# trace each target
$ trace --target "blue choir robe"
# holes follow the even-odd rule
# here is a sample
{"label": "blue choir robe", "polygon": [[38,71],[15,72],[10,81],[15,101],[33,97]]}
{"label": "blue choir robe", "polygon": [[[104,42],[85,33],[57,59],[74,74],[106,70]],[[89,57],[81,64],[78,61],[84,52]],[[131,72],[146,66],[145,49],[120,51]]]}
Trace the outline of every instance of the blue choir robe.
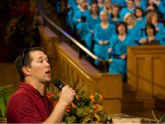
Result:
{"label": "blue choir robe", "polygon": [[115,24],[119,23],[120,21],[121,23],[121,19],[120,16],[117,20],[113,20],[113,18],[112,18],[110,23]]}
{"label": "blue choir robe", "polygon": [[110,39],[111,43],[109,44],[109,48],[112,48],[112,52],[110,54],[112,59],[112,63],[110,63],[109,68],[109,73],[116,74],[121,74],[123,78],[123,80],[125,80],[127,76],[127,61],[124,59],[120,59],[119,56],[122,55],[127,54],[127,47],[129,46],[133,46],[135,45],[133,37],[131,35],[127,34],[125,39],[122,42],[118,37],[118,35],[111,36],[113,37]]}
{"label": "blue choir robe", "polygon": [[159,31],[157,31],[156,36],[163,40],[165,40],[165,28],[163,24],[164,23],[158,23],[156,26],[156,28],[159,28]]}
{"label": "blue choir robe", "polygon": [[136,25],[138,29],[139,27],[140,33],[140,37],[142,37],[145,32],[146,22],[146,17],[143,17],[143,18],[139,20],[137,18],[136,21]]}
{"label": "blue choir robe", "polygon": [[77,5],[76,0],[68,0],[67,6],[71,7],[70,8],[68,12],[67,13],[66,21],[66,25],[71,27],[72,32],[75,30],[74,27],[73,21],[72,20],[75,12],[78,8],[78,3]]}
{"label": "blue choir robe", "polygon": [[112,18],[111,13],[108,13],[108,22],[111,23],[112,22]]}
{"label": "blue choir robe", "polygon": [[[83,11],[79,9],[77,9],[74,15],[73,20],[74,23],[76,27],[76,29],[81,40],[84,40],[85,38],[85,37],[87,30],[87,19],[89,15],[90,14],[88,9],[84,11]],[[86,21],[77,22],[79,21],[77,20],[83,17],[87,18],[86,19]]]}
{"label": "blue choir robe", "polygon": [[143,1],[146,6],[148,1],[149,0],[141,0],[142,3]]}
{"label": "blue choir robe", "polygon": [[135,42],[138,42],[141,37],[142,33],[140,29],[139,29],[137,25],[136,26],[132,28],[128,28],[127,30],[128,34],[132,36],[133,37]]}
{"label": "blue choir robe", "polygon": [[[146,4],[144,0],[141,0],[140,2],[140,6],[139,7],[144,11],[146,11]],[[137,7],[136,5],[135,7]]]}
{"label": "blue choir robe", "polygon": [[[106,44],[108,45],[101,45],[97,43],[100,41],[100,40],[104,42],[107,41],[109,41],[109,44],[110,44],[110,39],[112,35],[116,34],[115,27],[113,24],[109,24],[109,26],[105,29],[104,30],[101,26],[101,22],[100,24],[97,24],[94,31],[95,32],[94,35],[94,39],[96,43],[95,42],[94,49],[94,54],[100,58],[105,59],[109,58],[108,57],[108,51],[107,53],[108,47],[110,45]],[[95,61],[95,64],[97,65],[100,63],[97,61]]]}
{"label": "blue choir robe", "polygon": [[165,1],[161,1],[161,2],[158,6],[159,13],[160,12],[163,16],[164,21],[165,19]]}
{"label": "blue choir robe", "polygon": [[103,11],[104,7],[105,6],[101,6],[97,7],[99,8],[99,13]]}
{"label": "blue choir robe", "polygon": [[147,7],[147,2],[146,4],[145,0],[141,0],[140,4],[140,8],[141,8],[145,11]]}
{"label": "blue choir robe", "polygon": [[92,51],[92,47],[91,49],[92,45],[93,44],[95,43],[92,43],[94,39],[94,34],[90,32],[92,30],[93,32],[95,27],[99,22],[100,24],[100,18],[98,15],[96,18],[92,18],[94,17],[90,14],[87,19],[87,33],[85,37],[85,43],[88,49]]}
{"label": "blue choir robe", "polygon": [[124,20],[125,15],[128,13],[132,13],[133,15],[134,11],[134,8],[133,10],[129,10],[128,7],[124,7],[126,8],[122,8],[119,14],[120,14],[121,21],[122,20]]}
{"label": "blue choir robe", "polygon": [[127,5],[126,6],[126,1],[124,0],[111,0],[111,1],[113,5],[117,5],[121,7],[126,7]]}
{"label": "blue choir robe", "polygon": [[92,5],[92,0],[88,0],[88,5]]}
{"label": "blue choir robe", "polygon": [[[165,40],[163,40],[162,38],[155,35],[155,37],[152,43],[151,44],[160,44],[160,45],[165,45]],[[139,41],[140,41],[141,39],[148,39],[148,36],[145,35],[145,36],[142,37]],[[140,42],[139,43],[138,45],[143,45],[143,44],[141,44]],[[146,43],[147,45],[148,43]],[[149,43],[150,44],[150,43]]]}

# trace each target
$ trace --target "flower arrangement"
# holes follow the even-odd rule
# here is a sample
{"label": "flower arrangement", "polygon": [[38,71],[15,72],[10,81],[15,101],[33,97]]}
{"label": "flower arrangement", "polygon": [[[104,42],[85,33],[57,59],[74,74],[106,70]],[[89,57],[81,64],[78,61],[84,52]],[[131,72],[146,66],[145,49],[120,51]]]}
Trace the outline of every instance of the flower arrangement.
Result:
{"label": "flower arrangement", "polygon": [[108,118],[108,117],[105,111],[104,110],[104,109],[101,102],[102,98],[102,96],[98,93],[93,94],[95,95],[91,95],[88,97],[79,97],[80,102],[81,106],[79,107],[78,107],[73,104],[70,106],[69,106],[64,115],[63,122],[66,123],[104,123],[112,121]]}
{"label": "flower arrangement", "polygon": [[[77,91],[78,97],[77,99],[79,99],[80,105],[79,107],[77,106],[73,103],[69,106],[67,108],[63,118],[63,122],[66,123],[111,123],[112,121],[112,119],[108,117],[107,113],[106,113],[102,104],[102,102],[101,104],[103,98],[101,94],[98,93],[92,94],[88,96],[86,91],[88,87],[84,86],[83,87],[79,88],[81,87],[77,88],[80,89]],[[47,94],[48,97],[55,105],[57,102],[58,97],[53,94],[55,93],[56,95],[58,91],[54,91],[54,93],[51,93],[50,90]]]}
{"label": "flower arrangement", "polygon": [[[102,101],[102,97],[101,94],[97,93],[93,94],[95,95],[91,95],[88,97],[80,97],[78,98],[80,102],[80,107],[77,106],[73,103],[67,108],[65,113],[64,115],[63,122],[66,123],[103,123],[112,122],[111,118],[108,118],[108,116],[106,112],[104,110],[103,106],[101,102]],[[51,93],[49,92],[47,95],[50,100],[55,100],[55,96]],[[57,101],[54,101],[54,103],[55,105]]]}

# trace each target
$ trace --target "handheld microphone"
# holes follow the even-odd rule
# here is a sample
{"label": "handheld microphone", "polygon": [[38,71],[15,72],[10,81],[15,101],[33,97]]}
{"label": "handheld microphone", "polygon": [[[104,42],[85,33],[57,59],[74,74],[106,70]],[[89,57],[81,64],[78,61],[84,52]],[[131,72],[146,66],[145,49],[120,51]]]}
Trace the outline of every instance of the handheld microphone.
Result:
{"label": "handheld microphone", "polygon": [[[53,82],[55,86],[59,88],[60,90],[65,86],[62,81],[57,79],[58,80],[56,80]],[[81,106],[81,104],[79,100],[75,97],[74,96],[73,103],[79,107]]]}

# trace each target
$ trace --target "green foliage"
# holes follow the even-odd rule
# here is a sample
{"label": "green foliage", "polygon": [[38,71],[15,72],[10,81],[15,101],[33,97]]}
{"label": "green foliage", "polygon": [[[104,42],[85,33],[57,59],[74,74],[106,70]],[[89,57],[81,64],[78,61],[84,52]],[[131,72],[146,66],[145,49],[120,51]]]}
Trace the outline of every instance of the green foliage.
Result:
{"label": "green foliage", "polygon": [[165,114],[163,115],[162,115],[161,119],[161,123],[164,124],[165,124]]}
{"label": "green foliage", "polygon": [[6,111],[7,103],[9,99],[11,94],[13,93],[14,89],[13,90],[13,85],[8,85],[4,86],[0,86],[0,117],[4,117],[3,118],[6,116]]}

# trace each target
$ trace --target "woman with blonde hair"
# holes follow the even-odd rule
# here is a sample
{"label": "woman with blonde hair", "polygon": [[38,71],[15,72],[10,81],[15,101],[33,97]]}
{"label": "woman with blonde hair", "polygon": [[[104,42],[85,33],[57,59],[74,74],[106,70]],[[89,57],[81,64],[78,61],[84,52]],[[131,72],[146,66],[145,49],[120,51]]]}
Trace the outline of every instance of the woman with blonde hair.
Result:
{"label": "woman with blonde hair", "polygon": [[124,22],[126,23],[128,31],[128,33],[134,37],[135,42],[138,42],[140,38],[142,33],[141,32],[140,28],[136,25],[136,16],[135,18],[134,14],[128,13],[124,16]]}
{"label": "woman with blonde hair", "polygon": [[[108,48],[108,44],[110,44],[110,39],[112,35],[116,34],[115,27],[114,25],[109,23],[108,20],[108,13],[106,11],[102,11],[100,14],[101,23],[97,24],[94,31],[95,32],[94,35],[95,44],[94,47],[94,51],[95,55],[99,57],[99,58],[106,59],[108,58],[108,54],[107,52]],[[95,65],[99,65],[100,63],[97,61],[95,61]]]}
{"label": "woman with blonde hair", "polygon": [[112,13],[113,3],[112,5],[111,0],[105,0],[104,3],[104,9],[102,9],[108,13],[108,20],[110,23],[112,19],[111,15]]}
{"label": "woman with blonde hair", "polygon": [[112,0],[105,0],[104,3],[104,11],[107,11],[109,15],[110,14],[112,13],[112,11],[113,5],[111,1]]}
{"label": "woman with blonde hair", "polygon": [[157,34],[156,32],[156,36],[163,40],[165,40],[165,28],[163,24],[164,23],[158,22],[158,16],[157,12],[152,11],[148,13],[146,19],[146,23],[149,24],[153,24],[155,26]]}

